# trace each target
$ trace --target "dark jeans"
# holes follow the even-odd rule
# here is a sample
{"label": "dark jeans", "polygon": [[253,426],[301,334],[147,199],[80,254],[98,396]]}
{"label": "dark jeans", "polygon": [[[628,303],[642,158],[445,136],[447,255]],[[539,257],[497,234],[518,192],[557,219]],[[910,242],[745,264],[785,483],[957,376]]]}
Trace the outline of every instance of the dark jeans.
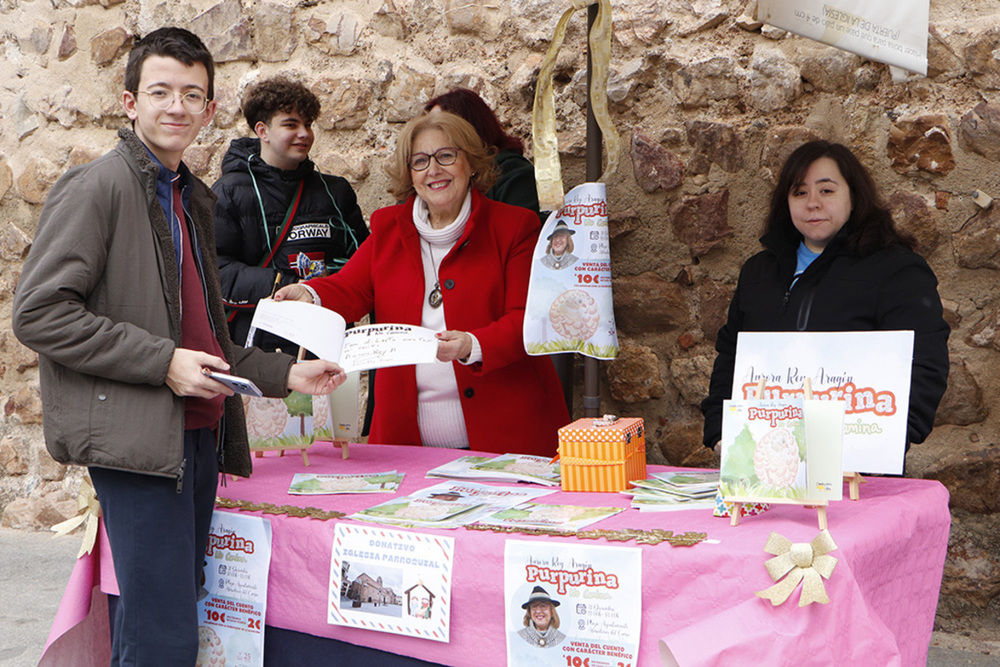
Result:
{"label": "dark jeans", "polygon": [[[179,667],[195,664],[198,651],[197,594],[200,586],[218,478],[215,431],[207,428],[185,432],[184,451],[186,466],[180,493],[177,479],[147,475],[95,467],[89,469],[99,500],[112,552],[120,595],[112,623],[112,666]],[[150,446],[155,446],[155,434],[149,434]]]}

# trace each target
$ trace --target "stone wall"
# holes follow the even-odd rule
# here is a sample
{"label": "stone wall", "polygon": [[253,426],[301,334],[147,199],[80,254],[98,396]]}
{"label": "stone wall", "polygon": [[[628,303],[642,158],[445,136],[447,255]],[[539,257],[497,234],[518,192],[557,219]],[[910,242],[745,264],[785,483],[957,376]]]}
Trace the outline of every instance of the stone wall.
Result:
{"label": "stone wall", "polygon": [[[699,401],[706,391],[715,338],[743,260],[754,252],[774,175],[784,157],[804,139],[823,137],[851,144],[871,168],[904,228],[912,232],[937,275],[951,326],[952,377],[932,436],[908,455],[908,474],[941,480],[951,490],[954,524],[938,623],[945,630],[997,631],[1000,601],[1000,449],[997,444],[1000,334],[1000,301],[996,291],[1000,259],[1000,205],[981,206],[1000,192],[1000,10],[994,0],[936,0],[931,4],[930,75],[894,83],[887,67],[753,22],[746,0],[614,1],[615,32],[609,93],[612,113],[627,148],[621,166],[608,183],[616,308],[622,346],[620,358],[601,367],[602,411],[645,418],[652,463],[714,465],[700,441]],[[0,502],[4,526],[47,526],[72,511],[80,473],[55,464],[42,448],[36,359],[10,332],[11,296],[46,194],[59,174],[108,150],[125,119],[120,106],[124,61],[133,36],[166,24],[184,25],[203,37],[219,61],[217,87],[220,112],[185,158],[194,171],[211,183],[230,140],[247,132],[236,108],[243,88],[256,78],[284,71],[313,85],[324,102],[313,155],[321,169],[343,175],[355,185],[365,214],[391,202],[382,170],[400,123],[414,115],[428,98],[458,84],[477,89],[516,133],[529,140],[534,80],[558,16],[570,3],[542,0],[467,3],[463,0],[193,0],[183,3],[137,0],[0,0],[0,358]],[[567,187],[583,180],[585,140],[584,16],[575,18],[555,71],[560,145]]]}

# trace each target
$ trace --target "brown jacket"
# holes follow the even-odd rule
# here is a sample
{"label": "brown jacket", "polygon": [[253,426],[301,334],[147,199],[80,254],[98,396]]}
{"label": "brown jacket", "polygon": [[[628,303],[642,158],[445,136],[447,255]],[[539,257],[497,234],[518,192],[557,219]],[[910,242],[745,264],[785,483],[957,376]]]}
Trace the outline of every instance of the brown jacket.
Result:
{"label": "brown jacket", "polygon": [[[13,320],[15,334],[26,345],[39,353],[44,432],[48,450],[57,461],[178,477],[183,475],[184,401],[164,384],[170,361],[181,335],[178,270],[170,230],[155,190],[158,167],[133,131],[122,129],[117,147],[97,160],[69,170],[50,192],[16,291]],[[235,348],[228,336],[218,276],[213,225],[214,195],[206,185],[192,176],[189,218],[196,234],[210,314],[220,344],[235,373],[250,378],[269,396],[287,396],[287,374],[293,359],[286,355]],[[231,474],[250,475],[251,465],[241,399],[237,396],[227,399],[224,419],[224,468]]]}

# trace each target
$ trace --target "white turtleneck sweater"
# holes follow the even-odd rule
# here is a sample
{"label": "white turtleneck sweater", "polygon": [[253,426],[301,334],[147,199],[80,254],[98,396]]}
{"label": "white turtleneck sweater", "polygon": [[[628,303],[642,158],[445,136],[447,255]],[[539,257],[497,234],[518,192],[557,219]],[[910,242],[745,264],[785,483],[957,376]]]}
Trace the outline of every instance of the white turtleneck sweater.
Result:
{"label": "white turtleneck sweater", "polygon": [[[417,403],[418,423],[422,441],[425,446],[461,448],[469,447],[458,387],[452,363],[439,361],[432,364],[422,364],[415,366],[418,397]],[[436,331],[448,330],[445,315],[446,303],[435,309],[429,305],[429,295],[438,283],[437,276],[441,262],[462,235],[471,210],[471,194],[468,194],[456,219],[444,228],[434,229],[430,225],[426,203],[417,196],[413,208],[413,221],[421,240],[421,256],[425,280],[425,284],[421,326]],[[482,353],[478,340],[472,335],[473,347],[471,354],[459,363],[470,364],[481,361]]]}
{"label": "white turtleneck sweater", "polygon": [[[418,425],[423,446],[457,448],[470,448],[453,363],[436,361],[430,364],[415,365],[417,392]],[[441,262],[462,235],[471,210],[471,191],[467,196],[456,219],[444,228],[436,229],[431,227],[426,203],[418,196],[414,200],[413,221],[420,238],[421,253],[425,282],[421,326],[434,331],[447,331],[444,303],[436,309],[429,305],[429,295],[438,283],[437,276]],[[458,362],[469,366],[482,360],[482,351],[478,339],[470,333],[472,350],[468,357]],[[309,285],[303,285],[310,292],[315,305],[322,305],[318,295]]]}

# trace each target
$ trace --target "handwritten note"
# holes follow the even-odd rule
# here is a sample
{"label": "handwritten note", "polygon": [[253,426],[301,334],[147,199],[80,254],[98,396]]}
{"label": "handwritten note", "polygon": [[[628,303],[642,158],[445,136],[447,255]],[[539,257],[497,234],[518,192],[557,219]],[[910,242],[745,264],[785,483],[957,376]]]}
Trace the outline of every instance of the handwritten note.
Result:
{"label": "handwritten note", "polygon": [[252,341],[257,328],[266,331],[296,343],[320,358],[338,363],[348,372],[395,366],[436,362],[438,343],[434,331],[422,327],[400,324],[377,324],[346,329],[346,321],[337,313],[323,307],[303,302],[262,299],[256,308],[247,341]]}

